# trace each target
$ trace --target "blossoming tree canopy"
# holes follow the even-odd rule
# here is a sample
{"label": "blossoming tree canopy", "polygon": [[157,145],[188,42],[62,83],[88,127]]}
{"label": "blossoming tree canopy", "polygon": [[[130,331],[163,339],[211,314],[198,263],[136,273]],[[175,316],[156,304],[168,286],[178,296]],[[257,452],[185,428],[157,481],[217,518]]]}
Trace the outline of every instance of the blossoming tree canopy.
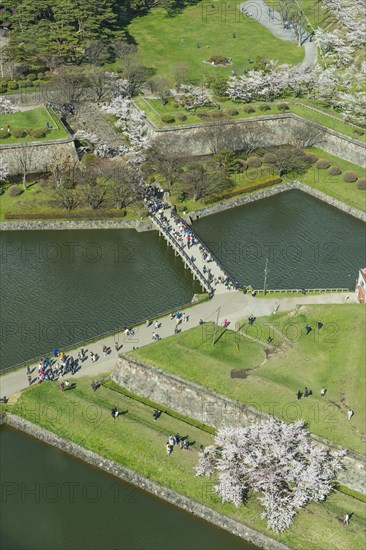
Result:
{"label": "blossoming tree canopy", "polygon": [[267,518],[268,527],[279,533],[290,526],[298,509],[311,502],[323,501],[332,489],[332,483],[335,479],[337,471],[343,468],[341,459],[345,456],[346,451],[328,451],[313,443],[309,434],[304,428],[304,422],[300,420],[292,424],[271,419],[265,422],[247,427],[220,429],[215,438],[215,444],[205,448],[199,456],[199,463],[196,469],[196,476],[208,476],[215,475],[217,482],[215,489],[223,502],[230,502],[238,506],[248,499],[250,490],[255,492],[264,508],[261,518]]}

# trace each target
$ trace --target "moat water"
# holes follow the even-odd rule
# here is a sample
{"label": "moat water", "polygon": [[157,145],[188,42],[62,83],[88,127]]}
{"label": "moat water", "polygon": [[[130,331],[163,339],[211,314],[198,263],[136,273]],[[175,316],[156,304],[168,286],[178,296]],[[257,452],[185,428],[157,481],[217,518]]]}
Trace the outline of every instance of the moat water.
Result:
{"label": "moat water", "polygon": [[157,498],[57,450],[6,426],[0,429],[1,461],[0,545],[2,550],[162,550],[254,550],[254,546]]}

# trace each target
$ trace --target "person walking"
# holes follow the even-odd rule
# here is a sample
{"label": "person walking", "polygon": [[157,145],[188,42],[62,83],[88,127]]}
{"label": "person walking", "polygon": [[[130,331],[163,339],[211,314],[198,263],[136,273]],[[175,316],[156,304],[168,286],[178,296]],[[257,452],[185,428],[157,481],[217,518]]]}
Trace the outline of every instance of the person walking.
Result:
{"label": "person walking", "polygon": [[325,395],[327,390],[323,387],[322,388],[320,392],[321,396],[324,397]]}
{"label": "person walking", "polygon": [[351,409],[349,409],[347,413],[348,420],[350,421],[354,414],[354,411]]}

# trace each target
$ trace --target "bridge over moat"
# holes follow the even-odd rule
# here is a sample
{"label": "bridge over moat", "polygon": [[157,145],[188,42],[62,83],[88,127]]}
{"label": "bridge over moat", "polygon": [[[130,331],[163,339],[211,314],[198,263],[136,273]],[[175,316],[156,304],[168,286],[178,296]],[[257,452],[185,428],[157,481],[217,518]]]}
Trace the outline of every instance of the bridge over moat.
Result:
{"label": "bridge over moat", "polygon": [[233,290],[237,289],[237,284],[232,277],[215,257],[206,244],[201,241],[190,226],[171,209],[165,210],[162,209],[157,212],[150,214],[151,219],[159,233],[182,259],[186,268],[190,269],[194,278],[198,280],[204,290],[208,292],[211,296],[214,294],[224,294]]}

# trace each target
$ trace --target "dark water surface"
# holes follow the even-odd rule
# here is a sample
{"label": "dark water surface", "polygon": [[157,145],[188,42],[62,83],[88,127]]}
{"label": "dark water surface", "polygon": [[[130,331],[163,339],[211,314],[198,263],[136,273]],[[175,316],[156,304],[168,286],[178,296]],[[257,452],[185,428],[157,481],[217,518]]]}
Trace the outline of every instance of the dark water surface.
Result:
{"label": "dark water surface", "polygon": [[264,269],[268,257],[268,268],[267,289],[314,288],[334,288],[338,287],[354,289],[359,268],[366,266],[365,239],[365,224],[358,220],[300,191],[294,190],[198,220],[193,225],[199,235],[212,249],[223,264],[240,284],[252,284],[254,288],[262,289],[264,285]]}
{"label": "dark water surface", "polygon": [[191,273],[184,269],[183,263],[155,232],[138,233],[133,230],[96,230],[92,231],[42,231],[4,232],[0,234],[0,255],[1,266],[0,277],[1,305],[0,318],[2,335],[0,363],[2,369],[48,352],[55,346],[62,347],[85,340],[126,325],[131,325],[176,306],[190,302],[194,293],[202,291],[200,286],[194,282]]}
{"label": "dark water surface", "polygon": [[0,550],[191,550],[255,550],[255,547],[236,537],[170,505],[128,484],[122,482],[53,448],[8,427],[2,427],[0,431],[1,463]]}

